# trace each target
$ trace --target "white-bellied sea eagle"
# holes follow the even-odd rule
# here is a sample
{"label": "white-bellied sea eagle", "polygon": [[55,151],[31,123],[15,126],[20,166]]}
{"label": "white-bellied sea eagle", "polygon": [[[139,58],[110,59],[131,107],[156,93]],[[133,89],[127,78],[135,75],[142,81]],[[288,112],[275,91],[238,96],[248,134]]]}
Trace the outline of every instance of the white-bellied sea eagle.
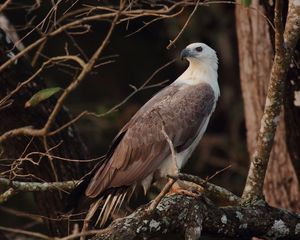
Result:
{"label": "white-bellied sea eagle", "polygon": [[[181,75],[171,84],[163,89],[155,95],[144,105],[137,112],[121,130],[113,141],[103,163],[99,164],[80,184],[74,191],[72,195],[77,199],[82,198],[94,200],[102,209],[100,215],[100,224],[104,224],[112,213],[124,199],[130,197],[135,186],[140,184],[146,193],[152,182],[168,175],[176,176],[189,158],[206,130],[209,120],[215,108],[220,92],[217,79],[218,59],[215,51],[204,43],[191,43],[181,53],[181,57],[188,60],[189,65],[185,72]],[[171,140],[176,157],[172,156]]]}

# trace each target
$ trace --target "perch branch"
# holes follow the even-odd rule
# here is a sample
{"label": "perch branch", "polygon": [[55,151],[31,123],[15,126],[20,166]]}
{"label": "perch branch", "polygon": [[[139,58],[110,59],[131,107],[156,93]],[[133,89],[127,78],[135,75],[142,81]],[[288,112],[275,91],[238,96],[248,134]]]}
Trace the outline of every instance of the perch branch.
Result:
{"label": "perch branch", "polygon": [[[143,206],[127,217],[117,219],[111,223],[108,227],[102,230],[93,230],[83,233],[86,235],[94,235],[91,240],[118,239],[152,239],[156,237],[162,237],[172,233],[184,235],[186,239],[198,239],[201,235],[206,236],[243,239],[247,239],[254,236],[264,239],[300,239],[300,215],[292,213],[286,210],[274,208],[267,205],[264,201],[258,202],[252,205],[242,206],[218,207],[209,202],[205,197],[192,197],[181,195],[171,195],[165,196],[151,214],[147,211],[149,204]],[[52,238],[39,233],[26,231],[20,231],[16,232],[17,229],[1,227],[0,225],[0,230],[11,232],[47,240],[68,240],[75,239],[83,235],[80,233],[75,233],[62,238]]]}
{"label": "perch branch", "polygon": [[226,189],[219,186],[211,183],[199,177],[193,175],[180,173],[178,176],[170,176],[171,178],[180,179],[180,180],[192,182],[199,185],[203,188],[203,191],[207,196],[225,200],[229,203],[227,204],[233,205],[238,204],[240,200],[240,198],[231,192]]}
{"label": "perch branch", "polygon": [[159,236],[161,238],[167,234],[174,233],[184,233],[186,239],[198,239],[201,234],[204,235],[233,238],[243,239],[255,236],[266,239],[276,239],[280,238],[291,239],[299,239],[300,235],[300,216],[281,209],[277,209],[266,205],[263,201],[259,204],[245,206],[217,207],[207,202],[203,197],[195,198],[182,195],[171,195],[164,197],[152,214],[148,214],[146,210],[148,206],[144,206],[128,216],[114,221],[109,227],[100,231],[92,240],[113,239],[151,239]]}

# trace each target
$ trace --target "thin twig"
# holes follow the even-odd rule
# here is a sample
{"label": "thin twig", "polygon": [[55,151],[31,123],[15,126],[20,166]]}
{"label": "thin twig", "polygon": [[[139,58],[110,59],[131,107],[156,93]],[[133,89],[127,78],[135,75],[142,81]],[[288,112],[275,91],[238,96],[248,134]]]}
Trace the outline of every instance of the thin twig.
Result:
{"label": "thin twig", "polygon": [[29,231],[24,230],[15,228],[3,227],[5,226],[0,226],[0,230],[7,232],[19,234],[27,236],[32,237],[39,239],[50,240],[54,240],[55,238],[50,237],[41,233]]}
{"label": "thin twig", "polygon": [[197,0],[197,2],[193,10],[189,16],[183,27],[182,27],[180,31],[174,39],[170,41],[170,42],[166,48],[166,49],[170,49],[173,46],[180,36],[181,36],[188,25],[193,16],[197,9],[199,4],[200,0]]}
{"label": "thin twig", "polygon": [[206,182],[210,181],[212,179],[219,174],[223,172],[231,167],[231,165],[229,165],[227,166],[222,169],[217,171],[212,175],[206,178]]}
{"label": "thin twig", "polygon": [[5,193],[0,194],[0,204],[1,204],[5,202],[9,200],[8,199],[17,194],[17,191],[13,188],[9,188],[9,189],[4,192]]}
{"label": "thin twig", "polygon": [[1,3],[0,9],[0,13],[3,12],[4,9],[10,4],[12,0],[6,0],[2,5]]}
{"label": "thin twig", "polygon": [[147,209],[148,212],[151,213],[155,210],[158,205],[165,195],[169,192],[173,185],[176,181],[176,179],[172,178],[167,182],[167,183],[162,190],[155,198],[151,203],[149,207]]}
{"label": "thin twig", "polygon": [[39,223],[43,223],[43,217],[42,217],[38,215],[32,214],[18,210],[2,206],[0,206],[0,211],[4,212],[11,215],[15,216],[19,218],[26,218],[32,221]]}
{"label": "thin twig", "polygon": [[41,136],[45,136],[50,128],[51,125],[55,119],[65,100],[68,95],[77,88],[77,87],[91,70],[95,64],[96,61],[99,57],[108,43],[116,24],[118,18],[120,13],[118,13],[115,17],[108,32],[106,36],[96,51],[88,62],[83,65],[82,70],[78,76],[64,91],[58,99],[56,104],[47,121],[42,129],[34,129],[26,127],[11,130],[3,134],[0,138],[0,143],[12,137],[20,135]]}

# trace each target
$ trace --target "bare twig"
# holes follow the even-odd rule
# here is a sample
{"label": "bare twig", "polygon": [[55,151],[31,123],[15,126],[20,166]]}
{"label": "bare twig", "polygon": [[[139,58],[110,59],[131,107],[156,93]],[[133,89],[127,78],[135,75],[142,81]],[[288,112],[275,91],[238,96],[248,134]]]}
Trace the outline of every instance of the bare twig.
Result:
{"label": "bare twig", "polygon": [[[33,43],[29,45],[19,53],[12,57],[0,66],[0,72],[1,72],[18,59],[36,47],[42,44],[49,39],[69,29],[80,26],[87,22],[101,20],[113,19],[118,13],[116,11],[102,14],[98,14],[91,16],[82,17],[77,20],[69,22],[63,25],[49,33],[46,34],[39,39]],[[160,17],[164,14],[172,14],[172,11],[179,7],[190,5],[185,1],[179,1],[178,3],[174,3],[171,7],[163,7],[159,9],[154,10],[148,9],[138,9],[122,11],[118,16],[127,16],[132,19],[137,18],[146,17],[144,16]],[[124,21],[127,21],[129,19],[124,18]],[[97,7],[93,7],[93,10],[98,8]],[[76,10],[75,13],[70,14],[72,17],[72,14],[76,14]],[[81,11],[83,10],[78,10]]]}
{"label": "bare twig", "polygon": [[[176,180],[175,178],[171,178],[164,187],[161,191],[158,196],[156,196],[154,200],[151,203],[147,211],[151,213],[157,206],[165,195],[169,192]],[[165,125],[164,121],[159,112],[157,112],[157,113],[161,119],[162,123],[162,127],[161,131],[167,142],[169,146],[171,153],[173,164],[174,169],[177,173],[179,170],[177,164],[176,152],[175,151],[174,146],[171,140],[165,130]]]}
{"label": "bare twig", "polygon": [[54,240],[55,238],[50,237],[41,233],[34,232],[30,231],[22,230],[23,229],[12,228],[1,226],[0,225],[0,230],[6,232],[14,233],[23,235],[36,238],[39,239],[50,240]]}
{"label": "bare twig", "polygon": [[4,203],[5,202],[11,197],[17,194],[17,191],[13,188],[9,188],[9,189],[5,191],[5,192],[0,195],[0,204]]}
{"label": "bare twig", "polygon": [[162,190],[161,191],[155,198],[151,203],[149,207],[145,210],[148,212],[152,213],[154,210],[158,205],[165,195],[169,192],[173,185],[176,181],[176,179],[172,178],[173,179],[169,179],[169,180]]}
{"label": "bare twig", "polygon": [[0,9],[0,13],[10,4],[12,0],[6,0],[2,5],[1,3]]}
{"label": "bare twig", "polygon": [[64,91],[58,99],[56,104],[47,121],[42,129],[34,129],[26,127],[11,130],[3,134],[0,138],[0,143],[8,139],[8,138],[20,135],[39,136],[45,136],[50,128],[50,127],[62,106],[66,98],[70,93],[76,89],[76,88],[82,81],[91,70],[95,64],[96,61],[99,57],[106,46],[115,27],[117,20],[119,16],[119,13],[116,15],[106,36],[98,48],[89,61],[82,66],[82,70],[78,76]]}
{"label": "bare twig", "polygon": [[[88,113],[93,116],[100,117],[107,115],[111,113],[117,109],[125,103],[133,96],[138,92],[146,88],[149,82],[161,71],[165,68],[174,63],[177,59],[177,58],[174,59],[168,62],[162,66],[157,69],[157,70],[153,72],[149,78],[139,87],[137,88],[122,101],[104,113],[98,114],[92,113]],[[155,86],[160,86],[160,84],[155,84]]]}
{"label": "bare twig", "polygon": [[18,210],[2,206],[0,206],[0,211],[7,213],[11,215],[23,218],[26,218],[30,220],[38,223],[42,223],[42,217],[38,215],[32,214]]}
{"label": "bare twig", "polygon": [[212,179],[219,174],[225,171],[231,167],[231,165],[229,165],[227,166],[222,169],[217,171],[212,175],[206,178],[206,182],[210,181]]}
{"label": "bare twig", "polygon": [[78,239],[78,237],[83,237],[97,234],[102,231],[100,230],[88,230],[83,232],[77,233],[76,233],[69,235],[65,237],[60,238],[56,238],[53,240],[67,240]]}
{"label": "bare twig", "polygon": [[63,61],[72,60],[76,62],[82,67],[85,65],[84,61],[78,57],[76,56],[68,55],[64,55],[66,56],[60,56],[54,57],[50,59],[43,63],[41,67],[30,77],[26,80],[22,82],[13,90],[9,92],[9,94],[0,100],[0,106],[4,105],[6,101],[7,101],[21,89],[35,79],[43,70],[48,65],[54,62],[59,61]]}
{"label": "bare twig", "polygon": [[170,42],[166,48],[169,49],[171,48],[182,34],[188,25],[193,16],[197,9],[200,2],[200,0],[197,0],[197,3],[196,3],[194,8],[190,15],[189,16],[183,27],[182,27],[180,31],[174,39],[170,41]]}

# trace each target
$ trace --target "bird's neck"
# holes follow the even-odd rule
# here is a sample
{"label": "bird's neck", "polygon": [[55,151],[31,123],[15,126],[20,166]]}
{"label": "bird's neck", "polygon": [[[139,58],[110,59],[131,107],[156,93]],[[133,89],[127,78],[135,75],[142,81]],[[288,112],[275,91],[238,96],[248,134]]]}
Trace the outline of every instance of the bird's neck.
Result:
{"label": "bird's neck", "polygon": [[217,69],[218,68],[217,63],[213,62],[203,62],[197,61],[193,60],[195,61],[190,61],[189,67],[186,70],[174,83],[175,85],[179,84],[180,85],[196,85],[204,82],[209,84],[212,88],[215,94],[216,98],[218,98],[220,94],[219,86],[217,80],[218,76]]}

